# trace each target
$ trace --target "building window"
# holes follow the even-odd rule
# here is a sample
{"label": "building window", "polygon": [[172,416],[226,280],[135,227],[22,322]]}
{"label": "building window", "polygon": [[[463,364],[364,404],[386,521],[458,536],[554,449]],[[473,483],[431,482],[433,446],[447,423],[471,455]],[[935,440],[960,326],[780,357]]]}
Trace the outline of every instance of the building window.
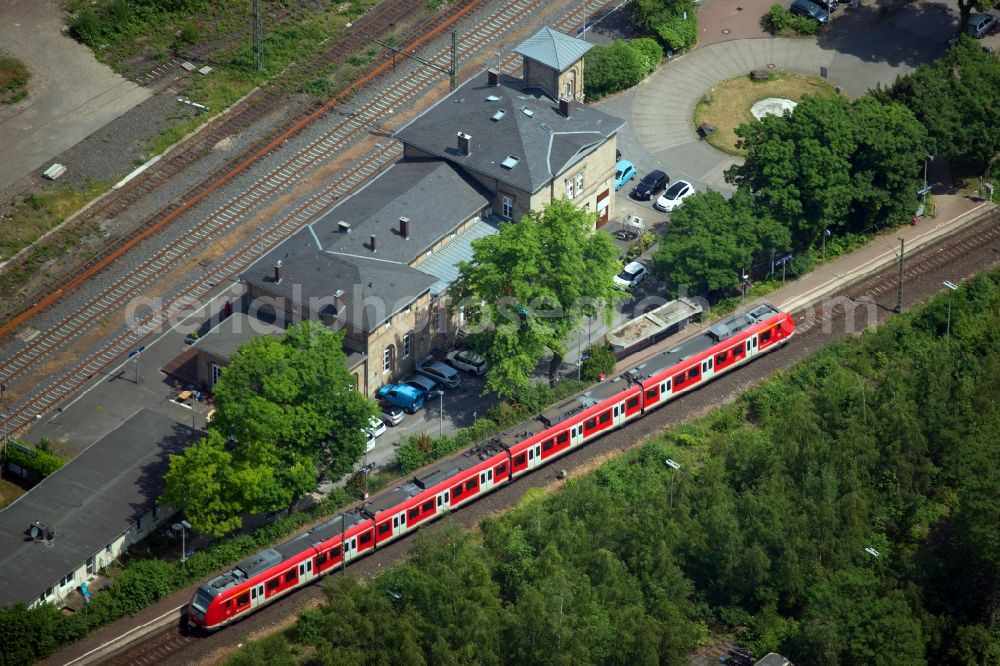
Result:
{"label": "building window", "polygon": [[60,587],[65,587],[74,583],[75,577],[75,571],[67,573],[61,580],[60,583]]}
{"label": "building window", "polygon": [[394,348],[393,345],[388,345],[384,351],[383,358],[383,373],[391,372],[390,371],[392,367],[393,353]]}
{"label": "building window", "polygon": [[136,522],[136,532],[138,533],[142,533],[143,529],[142,522],[142,517],[139,517]]}
{"label": "building window", "polygon": [[502,217],[508,219],[512,218],[513,208],[513,201],[511,197],[505,194],[502,198]]}
{"label": "building window", "polygon": [[112,544],[107,544],[105,547],[105,552],[108,556],[112,554]]}
{"label": "building window", "polygon": [[584,172],[582,171],[575,175],[577,197],[583,194],[584,186]]}
{"label": "building window", "polygon": [[214,386],[216,385],[220,378],[222,373],[222,369],[219,365],[215,363],[211,363],[210,369],[211,381],[211,385]]}
{"label": "building window", "polygon": [[403,343],[403,358],[407,358],[411,355],[412,351],[412,345],[413,333],[408,333],[404,336]]}
{"label": "building window", "polygon": [[575,198],[574,187],[574,182],[572,178],[570,178],[565,181],[566,190],[567,198],[571,199]]}
{"label": "building window", "polygon": [[443,332],[444,328],[444,308],[438,308],[435,312],[435,332]]}

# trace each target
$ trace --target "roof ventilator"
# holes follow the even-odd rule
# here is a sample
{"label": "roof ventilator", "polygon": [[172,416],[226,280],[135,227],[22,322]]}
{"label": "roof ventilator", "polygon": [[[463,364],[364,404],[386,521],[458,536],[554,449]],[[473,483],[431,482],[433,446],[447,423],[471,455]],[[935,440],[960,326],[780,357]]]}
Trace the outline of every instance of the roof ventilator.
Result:
{"label": "roof ventilator", "polygon": [[352,225],[345,221],[338,221],[338,231],[344,233],[350,233],[351,231]]}
{"label": "roof ventilator", "polygon": [[471,155],[471,135],[464,132],[458,132],[457,136],[458,142],[458,149],[459,155],[466,156]]}

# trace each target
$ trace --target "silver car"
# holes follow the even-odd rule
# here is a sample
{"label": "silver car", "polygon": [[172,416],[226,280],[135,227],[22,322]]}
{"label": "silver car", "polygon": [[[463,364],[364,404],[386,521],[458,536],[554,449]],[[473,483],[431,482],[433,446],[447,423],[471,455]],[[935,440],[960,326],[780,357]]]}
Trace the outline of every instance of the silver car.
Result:
{"label": "silver car", "polygon": [[457,388],[460,384],[461,380],[460,375],[456,369],[440,361],[434,362],[417,368],[418,373],[433,380],[445,388]]}

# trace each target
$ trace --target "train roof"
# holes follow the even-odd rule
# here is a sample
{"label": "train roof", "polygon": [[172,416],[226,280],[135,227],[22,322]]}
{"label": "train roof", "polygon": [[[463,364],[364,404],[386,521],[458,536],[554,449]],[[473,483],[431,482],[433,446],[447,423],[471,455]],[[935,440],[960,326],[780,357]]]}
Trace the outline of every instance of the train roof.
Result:
{"label": "train roof", "polygon": [[627,373],[638,380],[645,379],[664,371],[687,359],[702,353],[721,342],[734,337],[768,318],[781,313],[769,303],[763,303],[746,312],[738,313],[718,321],[701,334],[687,340],[675,347],[651,357]]}
{"label": "train roof", "polygon": [[361,511],[357,509],[351,510],[334,516],[325,522],[296,537],[289,541],[274,547],[285,559],[289,559],[312,547],[317,546],[349,532],[352,527],[367,520]]}

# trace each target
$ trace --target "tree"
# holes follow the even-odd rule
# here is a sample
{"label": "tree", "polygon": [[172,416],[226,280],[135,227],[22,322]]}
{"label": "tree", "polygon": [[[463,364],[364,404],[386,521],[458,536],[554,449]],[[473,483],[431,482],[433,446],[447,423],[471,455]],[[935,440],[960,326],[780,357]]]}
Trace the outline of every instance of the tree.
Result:
{"label": "tree", "polygon": [[785,250],[788,244],[787,231],[765,219],[757,219],[754,210],[753,197],[744,188],[729,201],[716,191],[709,190],[686,199],[684,206],[673,213],[670,226],[653,257],[656,273],[669,278],[668,292],[674,295],[681,294],[688,290],[700,295],[727,290],[739,284],[740,272],[752,265],[754,254],[763,249]]}
{"label": "tree", "polygon": [[[611,44],[606,46],[598,45],[593,47],[587,57],[587,75],[585,79],[585,93],[588,100],[595,99],[629,88],[639,83],[650,71],[648,54],[623,40],[616,40]],[[658,60],[651,65],[658,65]]]}
{"label": "tree", "polygon": [[632,23],[638,27],[650,31],[655,31],[658,25],[669,23],[674,19],[682,15],[685,11],[694,15],[694,3],[690,0],[634,0],[631,11]]}
{"label": "tree", "polygon": [[554,379],[571,334],[580,327],[583,316],[601,317],[610,322],[614,302],[621,297],[621,291],[613,284],[613,277],[620,269],[617,249],[607,234],[593,233],[594,214],[576,207],[569,200],[562,198],[545,207],[542,212],[533,211],[517,222],[502,224],[498,233],[473,242],[473,261],[459,263],[459,278],[452,287],[453,307],[464,307],[467,320],[482,331],[475,336],[474,343],[490,360],[492,366],[487,375],[486,389],[510,399],[529,386],[534,369],[542,358],[551,352],[550,378]]}
{"label": "tree", "polygon": [[242,513],[259,513],[285,508],[293,510],[299,498],[314,487],[321,471],[336,479],[347,473],[366,448],[365,430],[377,409],[365,396],[352,389],[352,378],[344,366],[343,332],[333,333],[320,323],[307,321],[288,329],[282,339],[262,336],[241,347],[214,387],[218,406],[209,436],[179,456],[172,456],[164,502],[184,511],[196,529],[222,534],[241,525]]}
{"label": "tree", "polygon": [[992,8],[993,0],[958,0],[958,4],[960,15],[959,31],[964,34],[969,24],[969,20],[973,9],[983,12],[987,12]]}

